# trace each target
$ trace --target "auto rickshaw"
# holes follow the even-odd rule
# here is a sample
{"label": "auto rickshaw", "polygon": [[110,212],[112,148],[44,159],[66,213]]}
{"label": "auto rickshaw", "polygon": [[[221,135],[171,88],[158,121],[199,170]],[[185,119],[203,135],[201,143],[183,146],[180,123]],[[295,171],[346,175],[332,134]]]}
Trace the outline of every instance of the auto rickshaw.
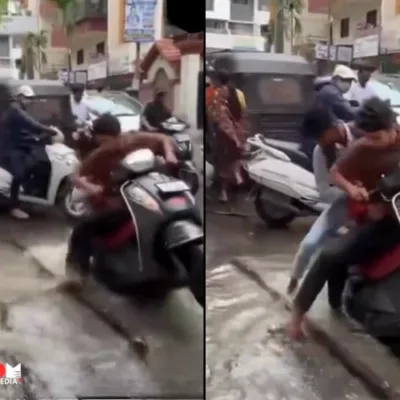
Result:
{"label": "auto rickshaw", "polygon": [[247,106],[247,112],[252,134],[261,133],[267,138],[281,141],[300,142],[300,126],[305,112],[312,102],[314,97],[313,83],[315,78],[314,67],[302,57],[293,55],[277,54],[249,51],[222,50],[207,54],[207,62],[211,70],[226,69],[231,75],[232,81],[245,95]]}

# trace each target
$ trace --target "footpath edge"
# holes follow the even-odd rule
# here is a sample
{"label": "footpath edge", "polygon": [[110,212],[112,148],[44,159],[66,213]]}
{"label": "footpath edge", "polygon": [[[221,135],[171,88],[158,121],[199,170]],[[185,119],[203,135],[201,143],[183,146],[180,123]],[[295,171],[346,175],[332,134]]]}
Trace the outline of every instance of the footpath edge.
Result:
{"label": "footpath edge", "polygon": [[[335,356],[376,395],[381,399],[400,400],[400,383],[398,379],[400,375],[400,362],[381,344],[367,334],[357,335],[347,323],[337,320],[333,321],[333,317],[329,312],[329,307],[325,298],[317,298],[317,306],[324,304],[327,307],[317,307],[320,310],[311,309],[306,318],[305,325],[309,333],[313,336]],[[267,270],[261,272],[259,265],[262,261],[260,257],[256,263],[252,257],[239,257],[233,259],[230,263],[246,276],[254,281],[264,290],[276,300],[284,303],[286,309],[292,310],[292,302],[285,292],[285,286],[280,278],[284,277],[287,284],[287,271]],[[321,312],[325,314],[325,319],[320,318]]]}

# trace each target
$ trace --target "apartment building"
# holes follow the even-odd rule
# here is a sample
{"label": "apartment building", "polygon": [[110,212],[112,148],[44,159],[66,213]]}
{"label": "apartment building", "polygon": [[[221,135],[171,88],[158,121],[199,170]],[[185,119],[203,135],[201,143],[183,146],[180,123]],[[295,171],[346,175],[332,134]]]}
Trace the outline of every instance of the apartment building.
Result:
{"label": "apartment building", "polygon": [[17,78],[19,75],[19,70],[17,66],[17,61],[21,59],[22,55],[22,42],[25,35],[30,32],[38,32],[39,28],[37,9],[37,0],[8,0],[7,14],[3,16],[0,25],[0,78],[12,77]]}
{"label": "apartment building", "polygon": [[[86,81],[87,77],[88,65],[105,57],[107,50],[107,22],[108,0],[77,0],[75,9],[72,16],[74,27],[70,39],[70,61],[73,74],[72,79]],[[43,76],[51,78],[56,78],[60,70],[67,70],[69,66],[68,47],[68,41],[60,21],[59,14],[54,4],[47,0],[37,0],[39,4],[40,28],[48,32],[49,39],[47,55],[48,57],[48,63],[43,69]]]}
{"label": "apartment building", "polygon": [[[267,30],[270,19],[270,13],[268,9],[269,0],[206,0],[206,47],[208,51],[219,49],[244,49],[265,50],[266,46],[265,34]],[[326,15],[326,8],[320,6],[322,0],[316,1],[310,0],[304,2],[304,9],[301,15],[302,32],[291,39],[289,31],[285,39],[284,48],[284,53],[292,53],[292,46],[297,46],[303,43],[316,43],[317,41],[326,40],[328,33],[328,21]]]}
{"label": "apartment building", "polygon": [[207,51],[222,49],[245,49],[265,50],[265,39],[263,36],[263,30],[268,26],[270,14],[268,11],[268,0],[206,0],[206,47]]}

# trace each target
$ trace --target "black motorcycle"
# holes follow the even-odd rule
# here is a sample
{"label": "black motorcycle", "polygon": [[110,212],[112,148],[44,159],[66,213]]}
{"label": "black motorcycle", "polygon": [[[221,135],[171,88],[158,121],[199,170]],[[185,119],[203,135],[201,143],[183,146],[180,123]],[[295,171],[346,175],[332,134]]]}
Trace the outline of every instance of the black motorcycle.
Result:
{"label": "black motorcycle", "polygon": [[187,183],[192,193],[197,194],[200,184],[199,176],[193,161],[193,147],[190,135],[187,131],[189,126],[185,123],[178,120],[174,117],[173,117],[160,124],[163,132],[169,136],[171,136],[176,143],[178,150],[177,154],[180,162],[176,177]]}
{"label": "black motorcycle", "polygon": [[199,303],[204,306],[205,293],[204,250],[203,246],[204,236],[201,216],[189,187],[184,181],[155,171],[157,159],[150,150],[144,149],[132,153],[126,157],[121,164],[121,170],[117,174],[119,191],[132,218],[106,237],[96,238],[92,269],[94,277],[112,291],[128,296],[145,292],[156,295],[167,292],[173,288],[188,286]]}

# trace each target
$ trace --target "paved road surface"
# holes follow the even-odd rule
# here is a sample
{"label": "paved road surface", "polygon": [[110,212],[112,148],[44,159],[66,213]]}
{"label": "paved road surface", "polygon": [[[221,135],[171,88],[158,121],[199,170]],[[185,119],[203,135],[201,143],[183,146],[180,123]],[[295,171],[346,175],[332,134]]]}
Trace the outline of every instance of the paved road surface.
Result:
{"label": "paved road surface", "polygon": [[208,305],[206,318],[207,328],[207,376],[207,398],[214,400],[229,398],[233,399],[304,400],[375,399],[364,386],[321,346],[310,339],[298,344],[288,341],[283,329],[288,319],[288,314],[281,304],[275,300],[230,264],[233,257],[247,255],[269,255],[265,268],[288,268],[299,241],[304,234],[311,221],[299,221],[288,231],[269,231],[255,218],[248,219],[222,216],[206,212],[206,233],[207,299]]}

